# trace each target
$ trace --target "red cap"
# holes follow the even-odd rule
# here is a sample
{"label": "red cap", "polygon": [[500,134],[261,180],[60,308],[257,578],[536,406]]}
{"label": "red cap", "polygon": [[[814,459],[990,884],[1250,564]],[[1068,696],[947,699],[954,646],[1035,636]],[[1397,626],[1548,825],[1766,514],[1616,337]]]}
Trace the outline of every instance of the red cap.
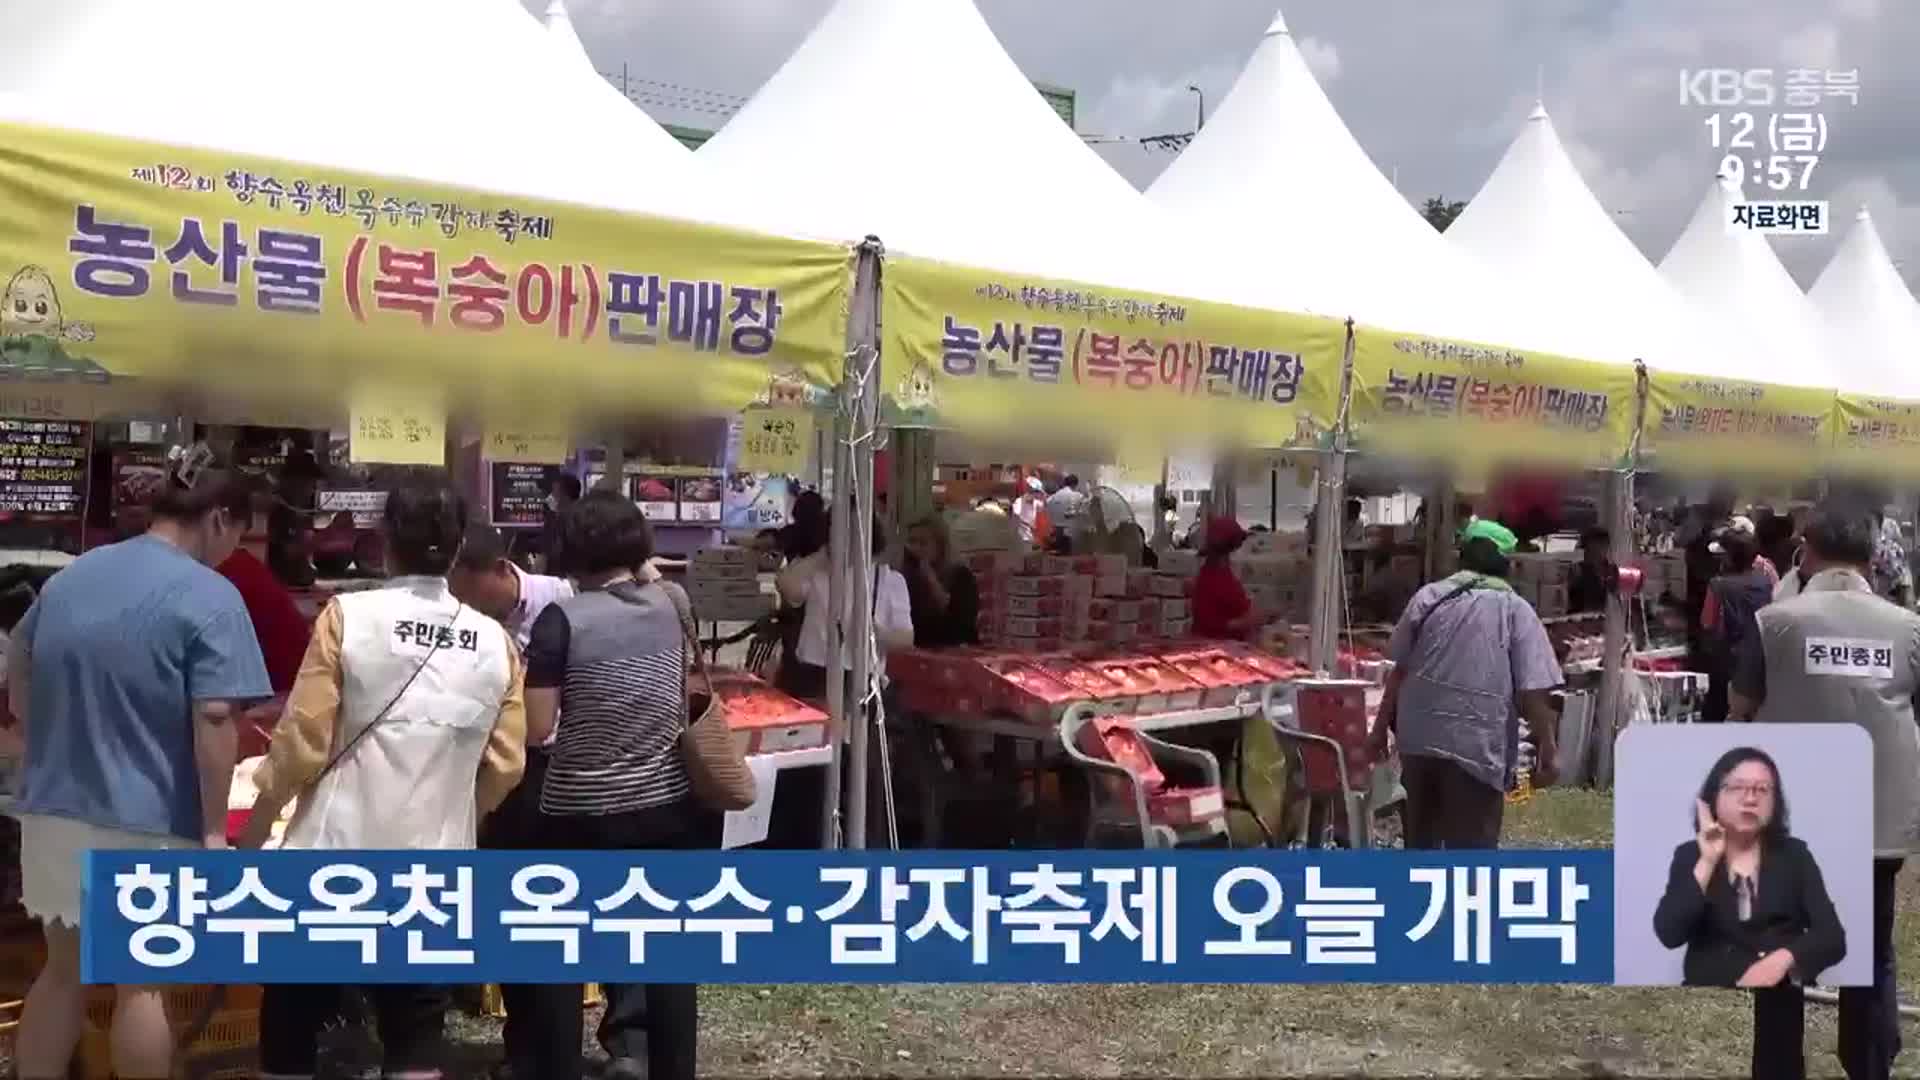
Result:
{"label": "red cap", "polygon": [[1235,519],[1220,516],[1211,518],[1207,525],[1205,536],[1207,547],[1216,549],[1237,547],[1245,541],[1248,535],[1246,531]]}

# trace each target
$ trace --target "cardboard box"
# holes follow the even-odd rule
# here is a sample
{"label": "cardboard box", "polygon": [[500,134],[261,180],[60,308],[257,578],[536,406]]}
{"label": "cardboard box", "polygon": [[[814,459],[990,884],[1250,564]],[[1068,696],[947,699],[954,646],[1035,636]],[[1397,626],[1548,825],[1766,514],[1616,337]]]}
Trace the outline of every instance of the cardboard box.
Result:
{"label": "cardboard box", "polygon": [[1114,554],[1077,555],[1068,560],[1071,565],[1069,572],[1098,578],[1117,575],[1124,575],[1129,569],[1125,556]]}
{"label": "cardboard box", "polygon": [[1058,652],[1063,646],[1063,639],[1057,637],[1051,638],[1018,638],[1008,637],[1005,642],[1008,649],[1016,653],[1027,655],[1039,655]]}
{"label": "cardboard box", "polygon": [[1155,573],[1148,579],[1146,592],[1148,596],[1181,598],[1187,596],[1191,585],[1191,580],[1177,575],[1162,573]]}
{"label": "cardboard box", "polygon": [[1226,811],[1222,788],[1209,786],[1194,788],[1177,788],[1163,787],[1147,796],[1149,818],[1153,823],[1176,828],[1184,828],[1224,818]]}
{"label": "cardboard box", "polygon": [[1201,566],[1201,556],[1196,552],[1185,550],[1171,550],[1159,553],[1159,572],[1187,577],[1196,576]]}
{"label": "cardboard box", "polygon": [[1067,578],[1053,575],[1030,575],[1023,574],[1010,576],[1005,579],[1005,591],[1009,598],[1023,596],[1061,595],[1066,591]]}
{"label": "cardboard box", "polygon": [[1052,594],[1035,596],[1007,596],[1004,602],[1005,611],[1010,616],[1022,617],[1061,616],[1067,612],[1073,602],[1065,594]]}
{"label": "cardboard box", "polygon": [[1569,590],[1566,584],[1555,583],[1551,584],[1543,583],[1537,586],[1537,598],[1535,602],[1536,612],[1543,617],[1557,617],[1567,614],[1569,606]]}
{"label": "cardboard box", "polygon": [[690,567],[708,566],[712,567],[725,566],[745,567],[758,570],[759,556],[755,550],[744,546],[726,545],[704,547],[695,551],[689,560]]}
{"label": "cardboard box", "polygon": [[1125,598],[1128,594],[1128,578],[1124,575],[1110,575],[1094,579],[1093,588],[1093,595],[1098,597]]}
{"label": "cardboard box", "polygon": [[1060,639],[1064,628],[1063,620],[1057,617],[1034,617],[1009,615],[1005,622],[1005,633],[1010,638],[1045,638]]}
{"label": "cardboard box", "polygon": [[1098,598],[1091,600],[1088,609],[1088,619],[1093,621],[1108,622],[1137,622],[1142,618],[1144,602],[1120,599],[1104,598]]}

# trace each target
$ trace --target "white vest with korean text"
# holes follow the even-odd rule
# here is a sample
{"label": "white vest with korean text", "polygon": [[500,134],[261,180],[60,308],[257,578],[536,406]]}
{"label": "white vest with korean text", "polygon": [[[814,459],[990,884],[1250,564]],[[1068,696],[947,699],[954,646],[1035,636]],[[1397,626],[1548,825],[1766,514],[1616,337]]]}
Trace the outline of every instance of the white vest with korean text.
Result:
{"label": "white vest with korean text", "polygon": [[285,837],[284,847],[316,849],[465,849],[475,847],[477,774],[511,680],[513,646],[501,624],[455,601],[440,577],[398,578],[387,588],[338,596],[342,627],[339,715],[329,761],[370,726],[374,725],[302,799]]}
{"label": "white vest with korean text", "polygon": [[1867,579],[1853,570],[1829,569],[1812,576],[1798,595],[1762,608],[1757,615],[1765,666],[1764,699],[1756,719],[1763,722],[1852,724],[1865,728],[1873,741],[1875,771],[1872,779],[1876,857],[1891,858],[1920,854],[1920,731],[1916,730],[1914,698],[1920,690],[1920,617],[1875,595]]}

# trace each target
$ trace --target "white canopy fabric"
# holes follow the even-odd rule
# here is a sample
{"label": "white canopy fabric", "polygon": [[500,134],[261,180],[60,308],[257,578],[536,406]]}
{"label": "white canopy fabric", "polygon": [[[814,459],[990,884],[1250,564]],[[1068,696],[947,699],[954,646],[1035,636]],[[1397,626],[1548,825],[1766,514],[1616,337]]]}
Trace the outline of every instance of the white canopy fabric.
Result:
{"label": "white canopy fabric", "polygon": [[1131,186],[1064,124],[1006,53],[970,0],[838,0],[792,56],[695,156],[757,192],[753,200],[773,221],[811,221],[834,237],[878,236],[890,252],[1111,287],[1225,302],[1258,303],[1258,271],[1236,273],[1217,252],[1210,256],[1174,221]]}
{"label": "white canopy fabric", "polygon": [[[691,151],[602,77],[575,29],[564,0],[551,0],[544,12],[544,22],[551,41],[567,62],[590,78],[592,88],[579,91],[584,95],[608,101],[617,108],[604,110],[614,126],[612,134],[620,138],[631,137],[639,141],[647,154],[656,158],[691,158]],[[605,107],[595,104],[597,110]]]}
{"label": "white canopy fabric", "polygon": [[1557,291],[1576,311],[1558,329],[1552,350],[1587,359],[1626,362],[1638,359],[1673,370],[1708,376],[1741,377],[1738,365],[1712,347],[1697,317],[1618,227],[1582,179],[1556,133],[1544,107],[1537,105],[1487,181],[1443,238],[1502,273]]}
{"label": "white canopy fabric", "polygon": [[[546,41],[539,24],[514,0],[333,0],[322,17],[298,0],[66,0],[12,26],[0,39],[0,118],[543,198],[720,223],[737,223],[737,215],[700,180],[690,156],[638,138],[597,138],[593,130],[635,110],[615,93],[585,94],[587,74]],[[277,78],[253,91],[235,93],[233,63],[273,66]],[[181,57],[161,77],[127,80],[101,77],[101,72],[147,72],[165,56]],[[354,78],[327,79],[320,65],[325,57],[353,57]],[[579,112],[555,114],[556,100]]]}
{"label": "white canopy fabric", "polygon": [[1384,328],[1512,346],[1544,347],[1549,336],[1538,325],[1542,304],[1523,300],[1527,288],[1497,277],[1465,252],[1450,246],[1376,167],[1345,125],[1305,61],[1281,14],[1277,14],[1234,86],[1192,142],[1149,188],[1148,196],[1180,218],[1224,242],[1275,253],[1263,269],[1277,304],[1292,296],[1313,296],[1331,312]]}
{"label": "white canopy fabric", "polygon": [[1832,356],[1821,347],[1820,319],[1811,303],[1781,263],[1763,233],[1729,227],[1734,205],[1745,200],[1740,185],[1722,175],[1713,181],[1690,222],[1660,264],[1659,271],[1711,325],[1717,335],[1746,360],[1753,379],[1775,384],[1832,387],[1843,381]]}
{"label": "white canopy fabric", "polygon": [[1920,305],[1901,280],[1867,208],[1862,206],[1853,225],[1810,290],[1809,299],[1821,319],[1825,336],[1823,348],[1843,377],[1840,389],[1920,400]]}

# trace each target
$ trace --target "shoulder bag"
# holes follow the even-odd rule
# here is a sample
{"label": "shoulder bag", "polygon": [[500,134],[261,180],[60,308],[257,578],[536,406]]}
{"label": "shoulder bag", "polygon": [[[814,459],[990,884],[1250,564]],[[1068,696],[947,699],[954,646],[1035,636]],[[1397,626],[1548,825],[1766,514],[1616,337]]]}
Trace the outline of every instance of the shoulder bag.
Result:
{"label": "shoulder bag", "polygon": [[659,581],[654,585],[667,595],[678,616],[686,643],[705,688],[703,694],[688,693],[687,724],[679,739],[679,751],[697,799],[710,810],[737,811],[752,807],[758,796],[757,783],[727,721],[725,705],[714,683],[704,650],[700,647],[689,602],[683,591]]}

